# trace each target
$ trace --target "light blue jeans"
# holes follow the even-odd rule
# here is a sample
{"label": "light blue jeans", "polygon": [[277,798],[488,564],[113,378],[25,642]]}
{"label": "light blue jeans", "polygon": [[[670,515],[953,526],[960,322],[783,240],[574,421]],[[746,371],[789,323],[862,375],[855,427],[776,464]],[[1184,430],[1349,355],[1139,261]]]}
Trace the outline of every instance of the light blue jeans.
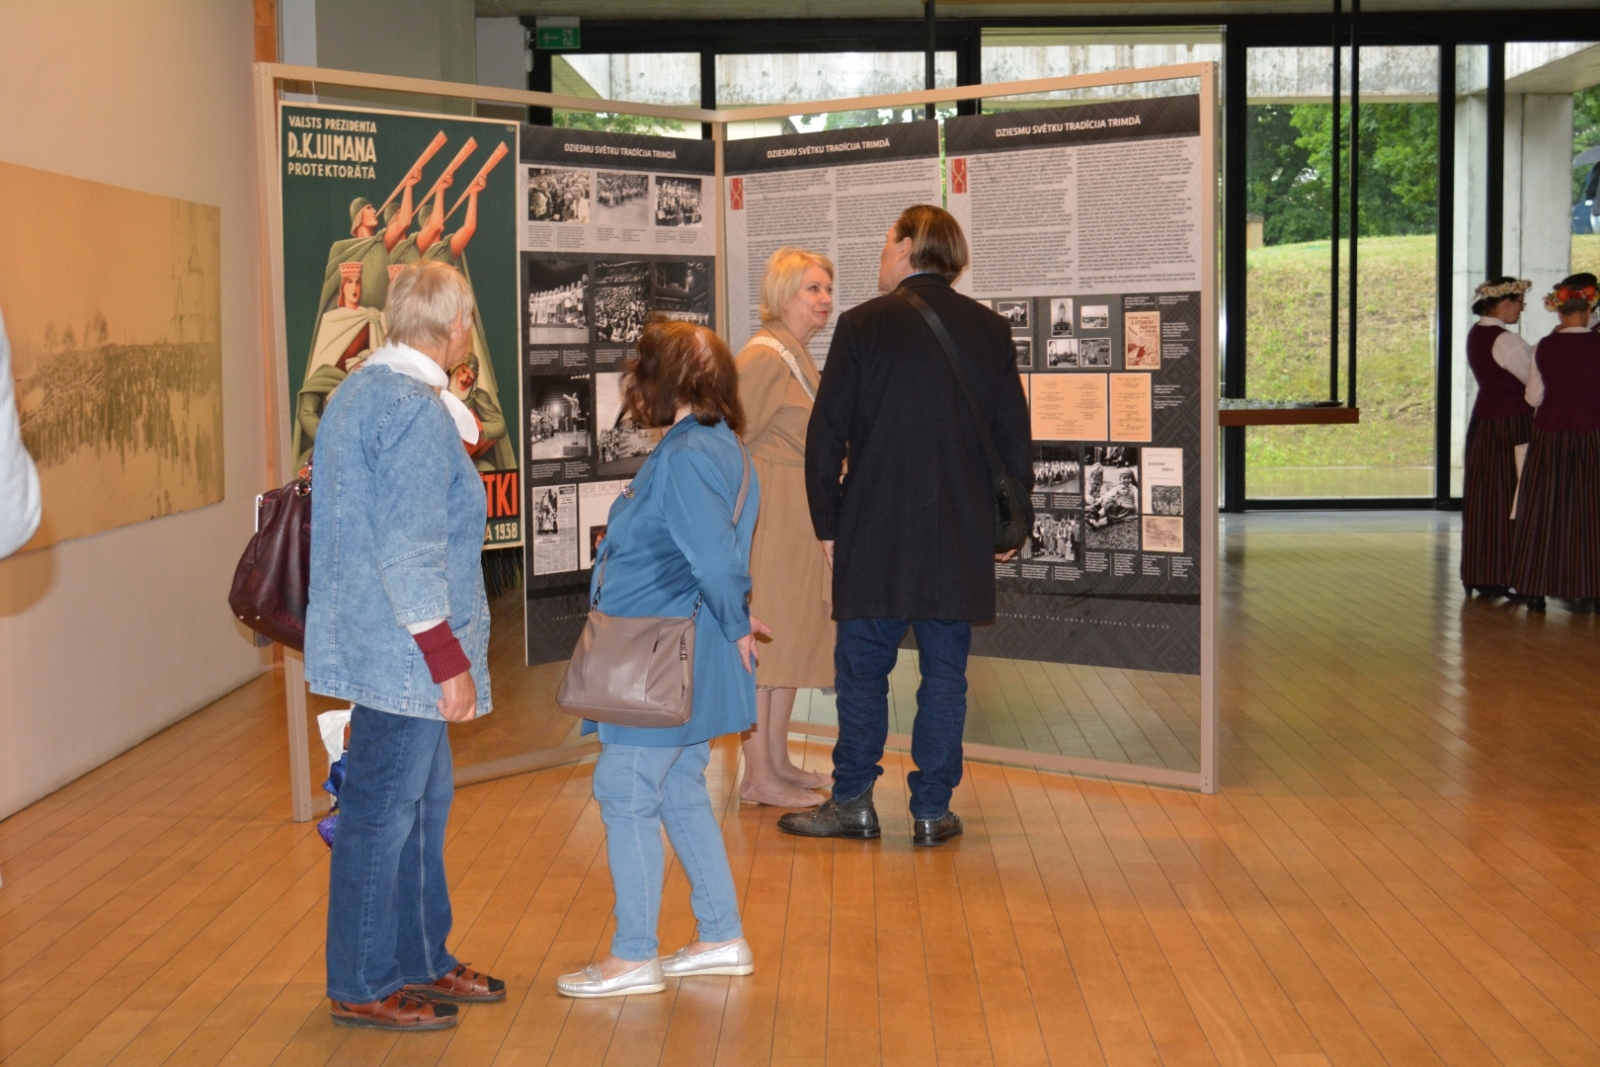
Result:
{"label": "light blue jeans", "polygon": [[710,753],[709,741],[686,747],[653,747],[604,743],[593,773],[593,788],[607,831],[608,858],[616,899],[616,927],[611,953],[622,960],[645,961],[658,955],[657,931],[664,880],[664,851],[661,839],[662,825],[688,878],[700,940],[711,942],[731,941],[742,936],[737,897],[720,827],[713,813],[704,776]]}

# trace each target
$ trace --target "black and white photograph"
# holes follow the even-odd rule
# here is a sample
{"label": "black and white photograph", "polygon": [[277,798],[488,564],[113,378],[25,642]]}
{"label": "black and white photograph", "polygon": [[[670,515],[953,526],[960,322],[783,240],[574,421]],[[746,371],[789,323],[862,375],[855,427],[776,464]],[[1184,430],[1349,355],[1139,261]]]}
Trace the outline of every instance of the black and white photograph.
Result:
{"label": "black and white photograph", "polygon": [[1079,325],[1081,329],[1088,331],[1107,330],[1110,326],[1110,320],[1109,305],[1086,305],[1081,307],[1079,315]]}
{"label": "black and white photograph", "polygon": [[1021,370],[1031,370],[1033,366],[1033,341],[1029,338],[1012,338],[1016,354],[1016,365]]}
{"label": "black and white photograph", "polygon": [[1158,516],[1183,516],[1182,485],[1157,485],[1150,487],[1150,512]]}
{"label": "black and white photograph", "polygon": [[1046,354],[1046,368],[1051,370],[1062,369],[1075,369],[1078,365],[1078,343],[1077,339],[1051,339],[1047,341]]}
{"label": "black and white photograph", "polygon": [[993,302],[995,312],[1007,320],[1013,332],[1024,332],[1031,329],[1030,300],[1004,300],[998,299]]}
{"label": "black and white photograph", "polygon": [[1078,339],[1077,366],[1081,368],[1110,368],[1112,364],[1112,355],[1111,338],[1107,337]]}
{"label": "black and white photograph", "polygon": [[656,261],[654,268],[654,282],[651,309],[669,318],[711,327],[711,295],[713,268],[711,259],[697,257]]}
{"label": "black and white photograph", "polygon": [[596,412],[596,437],[598,453],[597,476],[612,478],[636,473],[662,436],[660,429],[642,430],[623,408],[621,392],[622,373],[608,373],[595,374]]}
{"label": "black and white photograph", "polygon": [[569,223],[586,223],[590,221],[592,195],[591,172],[574,168],[529,167],[527,171],[528,220],[534,222]]}
{"label": "black and white photograph", "polygon": [[1057,514],[1042,511],[1036,514],[1033,529],[1029,539],[1022,547],[1021,557],[1032,562],[1053,562],[1076,563],[1082,559],[1083,532],[1082,524],[1077,516]]}
{"label": "black and white photograph", "polygon": [[559,518],[559,507],[560,499],[557,486],[551,486],[546,488],[533,490],[534,504],[533,508],[534,524],[534,532],[538,535],[549,535],[558,533],[560,529]]}
{"label": "black and white photograph", "polygon": [[702,223],[702,193],[703,179],[696,177],[672,177],[656,176],[655,221],[657,226],[693,226]]}
{"label": "black and white photograph", "polygon": [[588,375],[566,377],[530,378],[524,400],[528,419],[526,459],[532,461],[583,459],[591,455],[591,429],[593,425],[593,383]]}
{"label": "black and white photograph", "polygon": [[629,260],[617,262],[596,262],[594,275],[593,318],[598,343],[631,344],[638,340],[650,310],[650,264],[644,261]]}
{"label": "black and white photograph", "polygon": [[1131,447],[1092,446],[1084,449],[1083,488],[1086,545],[1091,548],[1104,548],[1137,551],[1140,545],[1139,449]]}
{"label": "black and white photograph", "polygon": [[586,258],[574,259],[565,257],[525,256],[525,269],[527,280],[526,335],[528,344],[583,343],[588,340],[588,312],[587,308],[588,262]]}
{"label": "black and white photograph", "polygon": [[1074,336],[1074,302],[1072,298],[1059,297],[1050,299],[1050,326],[1049,337],[1054,338],[1069,338]]}
{"label": "black and white photograph", "polygon": [[593,216],[595,224],[623,228],[643,229],[649,225],[649,176],[643,173],[627,172],[597,171],[595,175],[595,201]]}
{"label": "black and white photograph", "polygon": [[1036,444],[1034,448],[1034,491],[1038,493],[1077,494],[1082,491],[1080,450],[1076,445]]}

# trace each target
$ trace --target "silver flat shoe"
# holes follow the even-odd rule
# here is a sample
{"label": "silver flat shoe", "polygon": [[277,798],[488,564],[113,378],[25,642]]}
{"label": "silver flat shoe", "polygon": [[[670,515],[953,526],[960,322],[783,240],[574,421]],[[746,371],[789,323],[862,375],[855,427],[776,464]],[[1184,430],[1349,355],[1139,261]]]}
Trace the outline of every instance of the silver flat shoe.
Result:
{"label": "silver flat shoe", "polygon": [[678,978],[699,975],[725,975],[740,976],[752,974],[754,970],[753,954],[748,944],[743,938],[734,943],[691,955],[686,947],[679,950],[671,956],[660,959],[662,971],[666,977]]}
{"label": "silver flat shoe", "polygon": [[575,998],[595,998],[664,992],[665,986],[663,971],[659,958],[645,962],[633,970],[609,979],[603,977],[598,965],[592,965],[579,972],[560,976],[557,982],[558,992],[562,995]]}

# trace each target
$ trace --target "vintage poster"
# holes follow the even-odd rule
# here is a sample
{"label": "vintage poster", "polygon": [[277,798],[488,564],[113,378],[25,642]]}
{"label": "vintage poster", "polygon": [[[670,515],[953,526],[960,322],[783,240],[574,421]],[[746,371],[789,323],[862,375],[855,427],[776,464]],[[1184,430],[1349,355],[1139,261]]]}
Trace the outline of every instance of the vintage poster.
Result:
{"label": "vintage poster", "polygon": [[[1198,670],[1201,509],[1183,507],[1199,493],[1204,368],[1201,294],[1208,267],[1201,252],[1206,185],[1201,170],[1199,97],[1178,96],[956,117],[945,125],[945,149],[952,175],[947,206],[968,232],[973,262],[957,285],[1006,319],[1029,389],[1035,453],[1035,529],[1015,560],[996,563],[1002,606],[996,627],[979,641],[994,653],[1192,673]],[[1069,618],[1084,625],[1041,629],[1032,620]],[[1053,607],[1045,597],[1070,598]]]}
{"label": "vintage poster", "polygon": [[22,437],[39,470],[43,507],[41,526],[24,551],[216,503],[225,496],[221,340],[221,209],[0,162],[0,200],[12,208],[4,258],[0,256],[0,303],[13,352],[13,373]]}
{"label": "vintage poster", "polygon": [[[662,431],[638,426],[623,403],[623,371],[649,318],[657,316],[714,326],[715,182],[713,144],[705,141],[524,125],[517,159],[521,374],[525,416],[523,435],[530,530],[527,543],[528,663],[546,662],[568,656],[583,618],[590,570],[613,503],[653,450]],[[572,488],[573,514],[569,522],[551,509]]]}
{"label": "vintage poster", "polygon": [[821,368],[839,315],[877,295],[878,262],[886,231],[905,208],[921,202],[943,206],[938,124],[932,122],[913,122],[728,141],[725,149],[729,342],[736,352],[759,327],[759,289],[768,260],[778,248],[793,245],[828,256],[835,266],[834,313],[828,325],[809,342],[814,359]]}
{"label": "vintage poster", "polygon": [[286,103],[280,109],[285,305],[294,463],[310,460],[322,411],[333,390],[384,342],[384,310],[390,278],[410,262],[443,262],[460,271],[473,287],[477,308],[471,352],[451,373],[450,389],[477,416],[482,436],[470,452],[483,480],[489,507],[485,548],[520,545],[522,498],[518,433],[522,410],[518,364],[516,213],[519,191],[516,126],[500,122]]}

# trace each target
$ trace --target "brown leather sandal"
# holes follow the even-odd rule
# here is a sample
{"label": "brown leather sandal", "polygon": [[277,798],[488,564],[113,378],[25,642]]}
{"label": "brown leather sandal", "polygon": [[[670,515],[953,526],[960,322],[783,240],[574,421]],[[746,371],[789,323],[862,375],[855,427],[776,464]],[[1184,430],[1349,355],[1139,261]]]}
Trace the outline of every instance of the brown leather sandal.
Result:
{"label": "brown leather sandal", "polygon": [[501,980],[473,970],[463,963],[430,984],[412,984],[404,987],[403,992],[410,996],[421,997],[448,1004],[493,1002],[505,1000],[507,994],[505,983]]}
{"label": "brown leather sandal", "polygon": [[365,1003],[354,1003],[332,1000],[332,1020],[335,1025],[396,1031],[427,1031],[443,1029],[456,1025],[459,1010],[455,1005],[436,1003],[431,1000],[410,995],[401,989],[380,1001]]}

